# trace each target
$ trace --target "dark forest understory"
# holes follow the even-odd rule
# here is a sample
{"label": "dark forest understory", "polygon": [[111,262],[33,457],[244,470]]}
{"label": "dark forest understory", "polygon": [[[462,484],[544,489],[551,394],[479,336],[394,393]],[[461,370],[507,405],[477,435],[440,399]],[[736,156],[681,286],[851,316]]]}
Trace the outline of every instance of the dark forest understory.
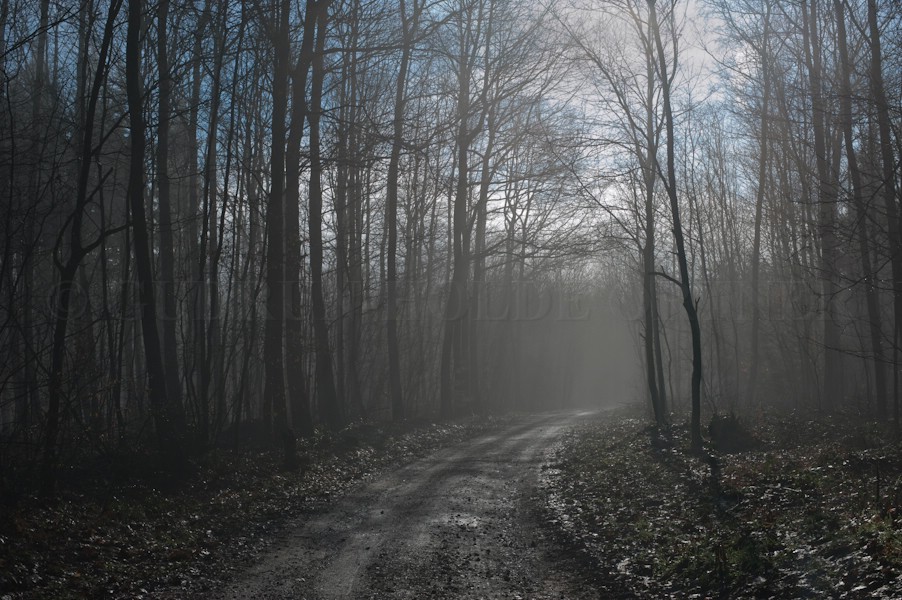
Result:
{"label": "dark forest understory", "polygon": [[361,482],[371,480],[449,445],[459,444],[479,434],[497,430],[505,421],[474,419],[446,424],[399,428],[354,427],[339,436],[320,436],[301,445],[303,464],[287,470],[278,451],[244,449],[239,452],[219,450],[191,463],[186,479],[173,481],[166,473],[150,468],[152,456],[110,457],[108,463],[88,466],[66,475],[66,493],[52,503],[29,497],[3,512],[0,549],[0,589],[16,598],[153,597],[193,597],[210,595],[224,582],[257,562],[288,527],[328,508]]}
{"label": "dark forest understory", "polygon": [[657,433],[628,410],[600,414],[567,412],[477,419],[403,429],[360,427],[304,447],[304,465],[287,471],[277,453],[261,451],[219,452],[192,466],[190,484],[148,475],[97,480],[97,470],[85,469],[66,483],[71,490],[53,503],[30,499],[3,520],[0,587],[13,598],[143,597],[148,598],[511,598],[748,597],[791,597],[896,598],[902,590],[902,536],[898,523],[902,453],[894,435],[867,422],[847,418],[814,420],[795,414],[765,419],[754,427],[721,417],[702,456],[692,454],[686,425]]}
{"label": "dark forest understory", "polygon": [[898,598],[902,592],[902,530],[898,519],[902,503],[902,452],[896,433],[848,415],[819,419],[793,413],[761,419],[754,427],[721,416],[703,456],[689,454],[690,436],[683,424],[658,434],[638,419],[623,414],[575,429],[558,448],[543,477],[552,526],[563,530],[565,540],[591,559],[592,572],[628,597],[808,598]]}

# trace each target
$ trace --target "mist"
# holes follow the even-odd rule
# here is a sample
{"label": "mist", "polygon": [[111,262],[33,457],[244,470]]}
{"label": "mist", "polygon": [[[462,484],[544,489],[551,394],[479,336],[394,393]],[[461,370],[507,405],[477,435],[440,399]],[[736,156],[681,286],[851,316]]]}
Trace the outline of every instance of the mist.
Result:
{"label": "mist", "polygon": [[[352,598],[902,596],[900,386],[902,319],[902,10],[890,0],[547,0],[37,0],[0,2],[0,506],[0,582],[0,597],[194,596]],[[264,551],[282,527],[291,529],[286,554]]]}

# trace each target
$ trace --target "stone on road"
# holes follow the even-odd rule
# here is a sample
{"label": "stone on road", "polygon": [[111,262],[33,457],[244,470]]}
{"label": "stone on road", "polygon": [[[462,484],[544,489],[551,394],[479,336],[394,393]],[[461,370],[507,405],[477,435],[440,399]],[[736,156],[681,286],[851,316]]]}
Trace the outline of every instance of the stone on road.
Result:
{"label": "stone on road", "polygon": [[434,598],[511,599],[580,599],[601,597],[587,576],[543,528],[538,493],[539,471],[548,451],[562,433],[592,413],[548,413],[519,417],[502,430],[463,442],[363,485],[341,500],[304,519],[252,568],[216,596],[223,598],[291,598],[311,600],[344,599]]}

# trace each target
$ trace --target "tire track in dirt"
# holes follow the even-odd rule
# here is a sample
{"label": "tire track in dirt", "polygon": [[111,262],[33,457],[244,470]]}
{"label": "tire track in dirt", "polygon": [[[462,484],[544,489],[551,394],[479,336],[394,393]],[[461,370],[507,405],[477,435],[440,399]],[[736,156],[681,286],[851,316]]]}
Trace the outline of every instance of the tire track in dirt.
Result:
{"label": "tire track in dirt", "polygon": [[539,470],[548,448],[561,434],[591,413],[549,413],[522,417],[500,432],[476,438],[444,450],[366,484],[342,500],[309,517],[288,534],[257,564],[215,597],[224,598],[303,598],[307,600],[409,598],[446,598],[565,599],[598,598],[599,594],[541,528],[534,499]]}

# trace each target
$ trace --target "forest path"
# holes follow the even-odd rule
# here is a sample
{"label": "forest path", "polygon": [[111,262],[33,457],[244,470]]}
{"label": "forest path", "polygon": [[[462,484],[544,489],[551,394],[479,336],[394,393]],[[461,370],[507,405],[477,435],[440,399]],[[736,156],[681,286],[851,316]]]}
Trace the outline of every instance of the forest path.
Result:
{"label": "forest path", "polygon": [[588,583],[584,573],[541,525],[537,488],[541,466],[552,444],[569,428],[593,414],[572,412],[529,415],[516,419],[503,429],[453,446],[365,484],[340,501],[309,517],[287,533],[263,559],[219,594],[220,598],[374,599],[427,598],[584,599],[601,597],[600,592]]}

